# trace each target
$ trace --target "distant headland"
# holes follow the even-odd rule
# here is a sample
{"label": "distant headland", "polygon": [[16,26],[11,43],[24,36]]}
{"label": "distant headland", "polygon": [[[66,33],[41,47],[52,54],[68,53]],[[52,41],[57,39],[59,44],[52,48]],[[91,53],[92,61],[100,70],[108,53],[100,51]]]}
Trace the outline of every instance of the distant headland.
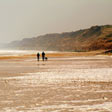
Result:
{"label": "distant headland", "polygon": [[17,49],[24,50],[38,50],[55,51],[64,51],[81,52],[97,50],[108,50],[112,49],[112,25],[104,25],[100,26],[93,26],[87,29],[80,30],[71,32],[59,33],[49,34],[43,35],[36,37],[30,38],[26,38],[20,41],[14,41],[8,44],[7,43],[7,48]]}

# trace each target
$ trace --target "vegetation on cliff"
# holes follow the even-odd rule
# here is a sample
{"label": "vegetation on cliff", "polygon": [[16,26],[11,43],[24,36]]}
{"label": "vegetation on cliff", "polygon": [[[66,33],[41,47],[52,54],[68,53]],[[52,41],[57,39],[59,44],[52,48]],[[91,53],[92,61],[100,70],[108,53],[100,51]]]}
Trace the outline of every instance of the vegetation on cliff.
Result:
{"label": "vegetation on cliff", "polygon": [[101,50],[105,50],[112,49],[112,25],[104,25],[102,26],[94,26],[88,29],[85,29],[73,32],[67,32],[59,34],[57,33],[53,34],[49,34],[43,35],[37,37],[31,38],[26,38],[20,41],[14,41],[7,45],[7,46],[11,48],[22,49],[44,50],[61,51],[84,51]]}

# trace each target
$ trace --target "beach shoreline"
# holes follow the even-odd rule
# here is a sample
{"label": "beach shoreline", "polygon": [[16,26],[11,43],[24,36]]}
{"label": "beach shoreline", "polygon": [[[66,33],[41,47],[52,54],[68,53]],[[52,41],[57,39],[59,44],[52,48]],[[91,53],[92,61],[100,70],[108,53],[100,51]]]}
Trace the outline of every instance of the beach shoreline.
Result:
{"label": "beach shoreline", "polygon": [[[46,55],[49,59],[49,56],[51,58],[52,56],[52,58],[54,57],[59,58],[69,57],[73,57],[77,56],[75,57],[80,56],[90,56],[103,55],[107,55],[108,57],[108,54],[104,54],[102,53],[106,50],[99,50],[101,51],[97,51],[83,52],[53,52],[51,53],[47,52]],[[26,54],[28,53],[24,54],[20,54],[16,55],[18,54],[14,55],[10,55],[8,56],[9,55],[4,56],[6,55],[1,55],[0,58],[0,60],[11,59],[20,59],[31,58],[35,58],[36,56],[36,50],[35,53]],[[40,51],[40,55],[41,57],[41,53]]]}
{"label": "beach shoreline", "polygon": [[0,112],[10,112],[8,111],[17,112],[29,112],[27,111],[33,112],[37,111],[38,112],[63,112],[61,111],[68,112],[92,112],[97,110],[98,112],[102,111],[106,111],[111,112],[112,110],[112,73],[112,57],[107,55],[100,55],[97,53],[90,52],[85,55],[82,53],[60,53],[46,53],[47,58],[48,56],[48,61],[41,61],[43,60],[37,61],[36,54],[30,54],[20,55],[16,57],[12,56],[10,59],[10,57],[4,58],[0,60]]}

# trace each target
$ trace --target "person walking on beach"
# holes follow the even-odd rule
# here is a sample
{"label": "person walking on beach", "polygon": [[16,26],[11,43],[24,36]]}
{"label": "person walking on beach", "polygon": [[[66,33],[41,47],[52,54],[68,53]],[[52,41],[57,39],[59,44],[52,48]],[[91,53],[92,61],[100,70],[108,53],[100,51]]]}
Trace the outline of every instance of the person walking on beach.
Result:
{"label": "person walking on beach", "polygon": [[37,56],[37,61],[39,61],[40,57],[40,53],[38,51]]}
{"label": "person walking on beach", "polygon": [[45,58],[45,53],[43,51],[42,53],[42,58],[43,62]]}

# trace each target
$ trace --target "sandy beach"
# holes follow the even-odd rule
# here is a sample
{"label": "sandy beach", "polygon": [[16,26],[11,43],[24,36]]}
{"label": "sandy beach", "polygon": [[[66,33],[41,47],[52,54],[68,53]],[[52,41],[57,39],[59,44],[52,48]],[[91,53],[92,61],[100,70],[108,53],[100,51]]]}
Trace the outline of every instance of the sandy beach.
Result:
{"label": "sandy beach", "polygon": [[34,54],[18,56],[1,56],[0,59],[0,112],[112,112],[112,56],[100,55],[94,55],[90,53],[83,55],[83,53],[47,53],[48,61],[44,61],[44,63],[41,59],[38,63],[36,60],[36,55]]}

